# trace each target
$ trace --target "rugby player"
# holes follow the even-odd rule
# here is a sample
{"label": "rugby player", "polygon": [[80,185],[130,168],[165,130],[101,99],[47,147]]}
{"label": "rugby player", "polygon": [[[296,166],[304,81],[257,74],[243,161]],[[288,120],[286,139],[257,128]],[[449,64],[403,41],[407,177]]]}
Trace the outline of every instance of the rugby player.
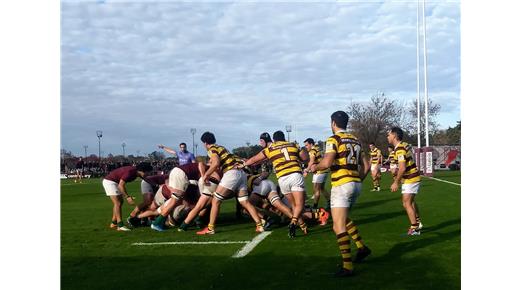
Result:
{"label": "rugby player", "polygon": [[293,143],[285,141],[285,137],[283,131],[276,131],[273,135],[274,142],[269,145],[256,155],[246,161],[242,166],[248,166],[256,164],[268,159],[273,165],[280,188],[283,195],[287,196],[292,206],[292,214],[291,221],[289,225],[289,237],[296,237],[296,226],[299,225],[303,232],[307,234],[307,227],[301,216],[304,207],[305,199],[305,190],[303,174],[301,167],[302,158],[300,156],[300,148]]}
{"label": "rugby player", "polygon": [[393,180],[395,181],[395,179],[397,172],[397,161],[395,155],[394,147],[391,145],[389,145],[387,151],[388,149],[388,154],[389,154],[386,162],[389,164],[389,171],[392,175]]}
{"label": "rugby player", "polygon": [[207,150],[210,161],[210,167],[203,176],[203,182],[207,183],[210,177],[219,167],[223,175],[213,195],[210,214],[210,220],[208,226],[197,233],[199,235],[214,234],[216,221],[220,208],[221,203],[225,200],[236,196],[239,202],[249,213],[256,224],[256,232],[264,232],[261,220],[254,206],[248,202],[247,185],[247,181],[245,172],[237,167],[241,160],[236,156],[229,153],[227,149],[222,146],[216,144],[216,139],[213,133],[206,132],[201,135],[201,140]]}
{"label": "rugby player", "polygon": [[[314,209],[318,208],[319,198],[320,200],[321,193],[323,193],[327,201],[327,205],[326,208],[330,210],[330,194],[325,189],[325,182],[327,175],[327,171],[319,171],[314,173],[312,178],[313,188],[314,193],[312,198],[314,201],[313,207]],[[304,142],[304,144],[309,156],[309,161],[307,167],[304,171],[304,177],[306,177],[309,171],[312,164],[318,164],[322,158],[322,154],[320,148],[317,146],[312,138],[307,138]]]}
{"label": "rugby player", "polygon": [[176,207],[182,203],[187,188],[191,180],[195,185],[202,176],[204,176],[208,168],[203,162],[199,162],[195,163],[189,163],[176,167],[171,170],[168,178],[168,182],[166,185],[168,189],[172,193],[171,200],[164,205],[160,213],[151,225],[151,228],[158,231],[164,231],[164,223],[167,217]]}
{"label": "rugby player", "polygon": [[137,215],[150,207],[154,199],[155,193],[159,191],[159,187],[164,184],[167,180],[169,175],[163,174],[158,175],[148,176],[141,181],[141,192],[143,199],[141,203],[134,208],[127,219],[127,222],[131,225],[135,227],[139,226],[142,222],[146,222],[145,220],[141,221],[141,219],[137,217]]}
{"label": "rugby player", "polygon": [[112,171],[103,179],[102,183],[107,196],[111,199],[113,206],[112,221],[109,228],[115,228],[119,231],[129,231],[130,229],[124,226],[121,216],[122,216],[122,206],[124,198],[130,205],[134,205],[134,198],[127,193],[126,183],[134,181],[137,177],[144,178],[153,170],[152,166],[148,163],[141,163],[136,166],[126,166],[118,168]]}
{"label": "rugby player", "polygon": [[373,181],[373,189],[370,191],[380,191],[380,186],[381,174],[380,169],[382,161],[382,157],[381,150],[376,147],[374,142],[369,143],[369,144],[371,160],[371,174]]}
{"label": "rugby player", "polygon": [[349,218],[349,214],[354,204],[361,192],[362,183],[368,172],[368,167],[369,163],[365,156],[360,143],[356,137],[346,132],[349,116],[343,111],[336,111],[331,116],[331,128],[334,135],[327,139],[325,153],[324,157],[319,164],[313,164],[311,167],[311,172],[321,171],[330,168],[331,172],[331,209],[333,224],[333,229],[336,235],[343,262],[341,270],[334,275],[338,277],[351,276],[353,273],[353,266],[352,262],[349,235],[354,240],[358,250],[354,262],[360,262],[372,252],[364,243],[353,221]]}
{"label": "rugby player", "polygon": [[395,193],[398,189],[401,182],[402,184],[402,200],[403,206],[406,212],[411,225],[408,230],[408,235],[420,235],[423,226],[420,219],[418,206],[415,200],[415,198],[419,190],[421,178],[420,173],[413,158],[412,145],[402,141],[404,132],[398,127],[392,127],[387,136],[388,143],[395,147],[395,154],[398,164],[398,169],[397,174],[391,186],[391,191]]}

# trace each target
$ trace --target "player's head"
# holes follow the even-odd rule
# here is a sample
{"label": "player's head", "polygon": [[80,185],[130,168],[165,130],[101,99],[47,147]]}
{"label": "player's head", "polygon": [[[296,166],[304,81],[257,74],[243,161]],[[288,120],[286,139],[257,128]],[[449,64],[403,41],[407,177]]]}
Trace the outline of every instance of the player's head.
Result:
{"label": "player's head", "polygon": [[264,149],[270,143],[272,143],[272,140],[269,134],[270,133],[265,132],[260,135],[260,139],[259,143]]}
{"label": "player's head", "polygon": [[304,140],[304,145],[308,152],[309,151],[310,151],[315,144],[314,140],[311,138],[306,138],[308,139]]}
{"label": "player's head", "polygon": [[404,133],[402,129],[398,127],[392,127],[388,132],[387,137],[388,143],[394,145],[395,145],[402,140]]}
{"label": "player's head", "polygon": [[216,143],[216,141],[215,137],[213,133],[206,131],[208,132],[204,132],[201,137],[201,140],[207,148],[208,147]]}
{"label": "player's head", "polygon": [[179,147],[182,152],[187,152],[187,147],[186,143],[183,142],[179,144]]}
{"label": "player's head", "polygon": [[331,128],[334,134],[337,130],[346,130],[349,119],[348,115],[346,112],[342,111],[335,111],[331,116]]}
{"label": "player's head", "polygon": [[146,162],[143,162],[136,165],[136,169],[139,175],[142,177],[148,176],[153,170],[153,168],[150,163]]}
{"label": "player's head", "polygon": [[369,148],[372,150],[374,150],[375,146],[375,142],[370,142],[369,144]]}
{"label": "player's head", "polygon": [[279,130],[279,131],[274,132],[273,135],[273,139],[275,142],[280,141],[285,141],[285,137],[283,132]]}

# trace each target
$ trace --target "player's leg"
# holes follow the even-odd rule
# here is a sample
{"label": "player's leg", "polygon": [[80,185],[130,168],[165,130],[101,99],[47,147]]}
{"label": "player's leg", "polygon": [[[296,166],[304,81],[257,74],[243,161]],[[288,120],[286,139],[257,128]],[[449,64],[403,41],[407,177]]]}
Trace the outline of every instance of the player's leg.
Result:
{"label": "player's leg", "polygon": [[208,202],[211,202],[211,196],[209,196],[205,194],[201,194],[200,198],[199,199],[194,207],[188,214],[179,228],[179,231],[183,231],[187,230],[189,226],[192,222],[205,207],[207,206]]}
{"label": "player's leg", "polygon": [[418,226],[418,223],[417,223],[415,211],[412,204],[413,204],[414,200],[414,194],[404,193],[403,192],[402,197],[403,206],[405,210],[410,223],[410,227],[408,231],[409,235],[416,235],[416,230]]}
{"label": "player's leg", "polygon": [[346,228],[346,224],[348,215],[349,203],[349,190],[351,190],[347,183],[340,186],[333,187],[331,190],[331,212],[333,223],[333,230],[335,234],[342,259],[342,267],[340,271],[336,273],[336,276],[341,277],[352,275],[353,269],[352,259],[351,255],[350,238]]}
{"label": "player's leg", "polygon": [[164,224],[167,219],[169,215],[176,207],[182,203],[183,195],[183,194],[174,193],[159,209],[159,214],[155,219],[151,225],[151,229],[159,231],[164,231]]}
{"label": "player's leg", "polygon": [[321,196],[321,187],[319,183],[314,183],[313,181],[313,208],[317,208],[318,206],[319,200]]}

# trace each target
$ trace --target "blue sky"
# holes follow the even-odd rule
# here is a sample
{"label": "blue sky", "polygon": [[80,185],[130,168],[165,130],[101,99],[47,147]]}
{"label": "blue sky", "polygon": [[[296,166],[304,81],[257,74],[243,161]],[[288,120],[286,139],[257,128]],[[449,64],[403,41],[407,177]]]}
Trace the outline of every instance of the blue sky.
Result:
{"label": "blue sky", "polygon": [[[83,145],[89,145],[88,154],[97,154],[96,130],[103,130],[102,149],[104,153],[121,154],[121,143],[126,142],[126,154],[146,153],[156,150],[156,144],[162,143],[177,148],[178,143],[186,142],[191,149],[190,127],[198,129],[195,138],[201,148],[199,137],[206,130],[214,132],[218,143],[231,149],[249,142],[255,144],[261,131],[273,132],[292,124],[291,139],[303,140],[309,136],[322,141],[330,134],[329,119],[331,112],[344,108],[352,101],[364,102],[379,91],[384,91],[387,96],[409,103],[416,98],[416,3],[412,1],[392,1],[297,3],[260,3],[250,2],[228,3],[200,2],[89,2],[63,1],[61,7],[61,147],[77,154],[84,154]],[[453,127],[460,118],[460,3],[456,1],[427,2],[427,29],[429,98],[443,106],[438,120],[442,128]]]}

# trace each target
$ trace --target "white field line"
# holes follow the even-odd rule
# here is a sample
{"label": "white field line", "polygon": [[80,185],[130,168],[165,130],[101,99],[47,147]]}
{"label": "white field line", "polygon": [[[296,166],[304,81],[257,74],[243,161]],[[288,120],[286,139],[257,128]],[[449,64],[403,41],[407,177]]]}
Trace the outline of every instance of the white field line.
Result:
{"label": "white field line", "polygon": [[252,241],[208,241],[206,242],[148,242],[150,243],[144,242],[140,242],[134,243],[131,245],[140,246],[144,246],[165,245],[197,245],[218,244],[246,244]]}
{"label": "white field line", "polygon": [[240,258],[245,256],[250,252],[263,240],[269,235],[273,232],[269,231],[267,232],[263,232],[255,237],[253,240],[248,243],[241,249],[235,253],[232,257],[233,258]]}
{"label": "white field line", "polygon": [[456,183],[448,181],[445,180],[432,177],[425,176],[425,177],[435,180],[442,182],[443,182],[455,185],[461,186],[461,184]]}

